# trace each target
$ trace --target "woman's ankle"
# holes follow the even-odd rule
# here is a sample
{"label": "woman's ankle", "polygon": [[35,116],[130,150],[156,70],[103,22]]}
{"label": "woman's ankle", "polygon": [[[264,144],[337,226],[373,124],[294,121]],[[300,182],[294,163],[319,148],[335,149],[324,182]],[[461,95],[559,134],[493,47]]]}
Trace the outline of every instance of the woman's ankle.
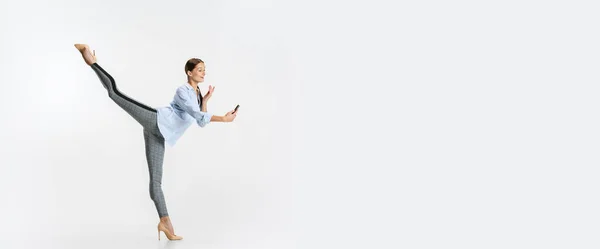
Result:
{"label": "woman's ankle", "polygon": [[160,218],[160,222],[166,225],[170,225],[171,223],[170,218],[167,216],[162,217]]}

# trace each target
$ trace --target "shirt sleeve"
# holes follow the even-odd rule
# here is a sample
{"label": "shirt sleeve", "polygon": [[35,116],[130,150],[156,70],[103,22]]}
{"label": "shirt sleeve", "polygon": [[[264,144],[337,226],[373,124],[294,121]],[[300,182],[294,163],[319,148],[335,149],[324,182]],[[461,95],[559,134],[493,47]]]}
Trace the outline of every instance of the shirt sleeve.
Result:
{"label": "shirt sleeve", "polygon": [[196,120],[197,124],[201,127],[203,127],[210,122],[211,118],[213,115],[209,113],[201,111],[196,98],[189,93],[185,88],[178,88],[175,95],[174,99],[177,104]]}

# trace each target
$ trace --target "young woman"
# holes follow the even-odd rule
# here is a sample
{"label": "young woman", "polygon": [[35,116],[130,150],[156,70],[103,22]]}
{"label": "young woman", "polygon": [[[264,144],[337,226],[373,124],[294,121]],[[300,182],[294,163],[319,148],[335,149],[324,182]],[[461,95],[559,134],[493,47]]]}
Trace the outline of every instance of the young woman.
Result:
{"label": "young woman", "polygon": [[167,106],[155,109],[141,103],[127,96],[119,91],[112,76],[107,73],[103,68],[98,65],[95,54],[86,44],[74,44],[81,54],[86,64],[92,68],[99,78],[104,87],[108,92],[108,96],[118,105],[142,125],[145,143],[145,148],[150,178],[149,192],[159,214],[158,235],[160,241],[160,231],[163,231],[169,240],[179,240],[183,237],[176,236],[168,214],[165,199],[161,188],[162,170],[165,147],[165,142],[171,146],[175,145],[176,141],[181,137],[187,128],[195,122],[198,126],[203,127],[210,122],[231,122],[236,118],[237,108],[221,116],[214,115],[207,112],[207,102],[211,97],[215,87],[210,87],[207,93],[202,97],[198,85],[204,81],[205,73],[205,66],[202,60],[195,58],[188,60],[185,65],[185,71],[187,75],[187,82],[177,88],[173,101]]}

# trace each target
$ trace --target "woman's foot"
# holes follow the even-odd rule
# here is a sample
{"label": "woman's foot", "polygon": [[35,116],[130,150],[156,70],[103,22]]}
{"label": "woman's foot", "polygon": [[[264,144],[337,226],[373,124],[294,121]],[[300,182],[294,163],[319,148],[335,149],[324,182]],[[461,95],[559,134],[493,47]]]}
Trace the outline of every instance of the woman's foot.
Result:
{"label": "woman's foot", "polygon": [[164,226],[162,222],[160,223],[159,223],[157,227],[158,231],[158,240],[160,240],[160,232],[162,231],[169,240],[182,240],[183,238],[183,237],[176,235],[175,235],[171,232]]}
{"label": "woman's foot", "polygon": [[180,240],[184,238],[175,234],[172,225],[168,216],[164,216],[166,217],[161,217],[158,225],[159,237],[159,241],[160,239],[160,231],[163,231],[169,240]]}
{"label": "woman's foot", "polygon": [[160,224],[162,224],[171,234],[175,234],[174,229],[172,225],[169,217],[167,216],[160,218]]}
{"label": "woman's foot", "polygon": [[74,45],[82,55],[87,65],[91,65],[97,62],[96,61],[95,51],[93,51],[93,55],[90,51],[89,46],[86,44],[74,44]]}

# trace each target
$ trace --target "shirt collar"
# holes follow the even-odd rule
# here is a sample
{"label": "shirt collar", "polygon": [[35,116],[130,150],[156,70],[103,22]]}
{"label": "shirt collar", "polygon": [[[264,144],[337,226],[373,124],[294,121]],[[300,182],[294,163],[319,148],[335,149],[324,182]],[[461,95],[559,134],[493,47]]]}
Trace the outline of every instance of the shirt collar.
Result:
{"label": "shirt collar", "polygon": [[[192,86],[188,83],[185,83],[187,89],[192,90],[194,90]],[[197,89],[199,89],[199,86],[197,86]]]}

